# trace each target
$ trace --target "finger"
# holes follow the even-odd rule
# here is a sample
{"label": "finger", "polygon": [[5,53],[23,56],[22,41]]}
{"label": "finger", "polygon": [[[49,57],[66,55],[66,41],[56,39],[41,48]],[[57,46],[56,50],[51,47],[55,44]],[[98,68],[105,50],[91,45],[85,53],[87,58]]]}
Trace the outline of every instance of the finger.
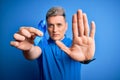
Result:
{"label": "finger", "polygon": [[62,42],[57,40],[55,43],[59,46],[57,47],[60,47],[60,49],[67,53],[69,56],[70,52],[69,48],[65,46]]}
{"label": "finger", "polygon": [[37,35],[33,33],[31,33],[31,39],[34,40]]}
{"label": "finger", "polygon": [[[17,41],[12,41],[11,40],[10,45],[15,47],[21,50],[31,50],[29,49],[33,46],[28,44],[24,45],[26,43],[22,43]],[[27,45],[27,48],[26,46]]]}
{"label": "finger", "polygon": [[39,36],[43,36],[43,32],[42,32],[39,30],[35,28],[31,27],[27,29],[32,33],[34,33]]}
{"label": "finger", "polygon": [[89,30],[89,28],[87,16],[84,12],[83,14],[83,18],[84,30],[84,35],[87,36],[88,36]]}
{"label": "finger", "polygon": [[18,47],[19,46],[19,42],[15,41],[11,41],[10,44],[11,46]]}
{"label": "finger", "polygon": [[77,20],[77,15],[75,13],[72,18],[72,26],[73,38],[78,37],[78,33]]}
{"label": "finger", "polygon": [[77,12],[77,16],[78,28],[79,36],[83,36],[84,31],[83,22],[83,17],[82,10],[78,10]]}
{"label": "finger", "polygon": [[93,21],[92,20],[91,24],[90,37],[94,39],[95,33],[95,22]]}
{"label": "finger", "polygon": [[33,27],[22,27],[21,30],[22,28],[27,30],[31,33],[33,33],[39,36],[43,36],[43,32],[42,32],[39,30]]}
{"label": "finger", "polygon": [[20,32],[19,33],[28,38],[32,37],[31,36],[31,33],[25,28],[20,28]]}
{"label": "finger", "polygon": [[20,41],[26,40],[25,39],[25,37],[17,33],[14,34],[14,39]]}

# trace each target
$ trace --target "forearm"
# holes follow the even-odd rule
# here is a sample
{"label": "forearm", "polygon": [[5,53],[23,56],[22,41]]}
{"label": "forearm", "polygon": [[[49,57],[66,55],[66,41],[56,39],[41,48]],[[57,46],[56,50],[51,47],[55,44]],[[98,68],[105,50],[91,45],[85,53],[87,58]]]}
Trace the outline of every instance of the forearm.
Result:
{"label": "forearm", "polygon": [[26,59],[31,60],[37,59],[41,54],[42,51],[40,47],[36,46],[32,46],[32,48],[28,51],[23,51],[23,54]]}

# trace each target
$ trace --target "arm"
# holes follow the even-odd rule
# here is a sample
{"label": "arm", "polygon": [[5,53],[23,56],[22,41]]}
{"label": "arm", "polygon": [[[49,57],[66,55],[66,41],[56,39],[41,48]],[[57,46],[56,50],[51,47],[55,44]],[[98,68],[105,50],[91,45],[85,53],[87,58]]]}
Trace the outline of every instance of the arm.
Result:
{"label": "arm", "polygon": [[77,13],[78,14],[74,14],[72,20],[72,25],[73,39],[72,46],[69,48],[65,46],[62,42],[58,41],[56,41],[56,43],[62,50],[66,52],[66,54],[72,58],[73,59],[77,61],[83,62],[84,61],[88,61],[92,59],[94,55],[95,51],[95,43],[94,39],[95,31],[95,24],[92,20],[91,25],[91,29],[89,34],[88,22],[87,17],[85,13],[82,13],[82,10],[78,10]]}
{"label": "arm", "polygon": [[18,32],[14,34],[14,37],[15,41],[11,41],[10,43],[12,47],[13,46],[23,51],[23,54],[26,59],[31,60],[35,59],[39,57],[42,51],[40,47],[38,46],[34,46],[34,42],[33,42],[35,37],[37,36],[41,36],[44,34],[42,32],[37,29],[36,29],[32,27],[21,27],[19,31]]}
{"label": "arm", "polygon": [[33,60],[38,58],[41,54],[42,51],[40,47],[36,46],[33,46],[32,44],[32,48],[30,50],[24,51],[23,52],[24,57],[29,60]]}

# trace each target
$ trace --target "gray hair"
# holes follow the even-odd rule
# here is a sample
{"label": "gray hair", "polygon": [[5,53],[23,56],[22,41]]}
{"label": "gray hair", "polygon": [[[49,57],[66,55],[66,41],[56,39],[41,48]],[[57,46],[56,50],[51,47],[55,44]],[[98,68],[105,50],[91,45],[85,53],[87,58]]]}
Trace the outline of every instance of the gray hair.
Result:
{"label": "gray hair", "polygon": [[46,15],[46,21],[49,17],[54,16],[64,16],[62,17],[66,18],[65,11],[62,7],[53,7],[49,9]]}

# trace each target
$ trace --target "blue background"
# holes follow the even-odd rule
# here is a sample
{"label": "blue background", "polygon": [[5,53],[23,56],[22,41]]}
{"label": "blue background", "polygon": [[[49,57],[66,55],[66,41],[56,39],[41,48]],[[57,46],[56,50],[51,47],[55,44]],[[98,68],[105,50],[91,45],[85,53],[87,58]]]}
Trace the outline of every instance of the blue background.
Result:
{"label": "blue background", "polygon": [[13,34],[19,30],[20,26],[32,26],[36,27],[39,22],[41,19],[45,19],[45,15],[47,11],[50,7],[58,5],[64,7],[67,13],[67,20],[69,24],[69,26],[68,30],[66,34],[71,38],[72,33],[71,32],[71,22],[72,16],[78,9],[82,9],[88,16],[89,22],[93,20],[96,22],[96,34],[95,38],[96,42],[96,50],[95,54],[96,60],[88,65],[82,65],[82,70],[81,75],[82,80],[120,80],[120,63],[119,59],[120,53],[119,55],[120,48],[120,44],[119,40],[120,34],[120,29],[119,25],[120,21],[120,16],[119,0],[0,0],[0,51],[0,80],[37,80],[39,79],[39,75],[38,66],[35,60],[33,61],[29,61],[24,58],[21,51],[15,48],[10,46],[10,41],[13,40]]}

